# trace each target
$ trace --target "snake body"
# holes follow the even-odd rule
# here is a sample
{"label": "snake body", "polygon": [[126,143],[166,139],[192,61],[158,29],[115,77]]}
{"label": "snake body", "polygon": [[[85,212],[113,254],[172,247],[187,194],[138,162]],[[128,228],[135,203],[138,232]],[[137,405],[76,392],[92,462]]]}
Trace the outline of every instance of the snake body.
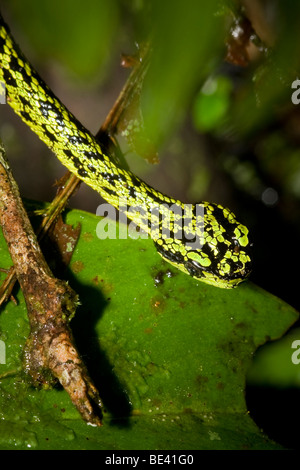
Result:
{"label": "snake body", "polygon": [[111,158],[104,145],[93,137],[51,91],[25,57],[11,35],[0,13],[0,79],[5,85],[8,103],[21,118],[57,156],[64,166],[95,190],[108,202],[118,209],[124,208],[125,215],[152,237],[159,253],[164,259],[184,272],[201,281],[222,288],[231,288],[236,286],[248,276],[251,270],[250,247],[247,228],[238,222],[232,212],[218,204],[203,202],[196,205],[184,204],[157,191],[132,173],[123,169]]}

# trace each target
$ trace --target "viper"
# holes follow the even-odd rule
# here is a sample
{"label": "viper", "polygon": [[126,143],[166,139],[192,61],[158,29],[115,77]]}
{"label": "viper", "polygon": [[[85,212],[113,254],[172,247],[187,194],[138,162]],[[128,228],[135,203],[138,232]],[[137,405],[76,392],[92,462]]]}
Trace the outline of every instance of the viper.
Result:
{"label": "viper", "polygon": [[63,165],[84,182],[95,190],[109,203],[120,210],[124,210],[126,216],[153,239],[158,252],[165,260],[192,277],[211,285],[222,288],[234,288],[248,277],[251,271],[251,247],[247,227],[238,221],[232,211],[218,204],[207,202],[201,202],[197,204],[185,204],[156,190],[131,172],[119,165],[107,150],[105,145],[96,139],[75,117],[54,94],[28,61],[14,40],[0,13],[0,79],[4,84],[6,90],[7,102],[21,118],[56,155]]}

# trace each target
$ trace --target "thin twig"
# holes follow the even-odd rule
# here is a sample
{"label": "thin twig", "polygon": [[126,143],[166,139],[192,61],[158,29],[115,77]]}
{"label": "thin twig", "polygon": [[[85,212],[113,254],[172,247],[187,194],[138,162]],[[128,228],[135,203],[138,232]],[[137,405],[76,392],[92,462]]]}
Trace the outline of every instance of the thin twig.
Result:
{"label": "thin twig", "polygon": [[133,63],[135,64],[129,77],[119,95],[113,106],[109,112],[101,127],[96,135],[96,138],[101,139],[102,135],[106,134],[110,136],[117,134],[120,126],[123,125],[124,114],[129,108],[139,92],[148,69],[150,58],[150,48],[149,44],[146,44],[140,54],[138,59]]}

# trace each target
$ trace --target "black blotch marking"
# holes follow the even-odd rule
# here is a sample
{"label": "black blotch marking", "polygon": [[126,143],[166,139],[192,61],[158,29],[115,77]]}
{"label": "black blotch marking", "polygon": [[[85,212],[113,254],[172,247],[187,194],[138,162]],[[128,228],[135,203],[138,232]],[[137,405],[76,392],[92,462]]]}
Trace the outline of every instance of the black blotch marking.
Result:
{"label": "black blotch marking", "polygon": [[78,171],[78,175],[82,177],[86,177],[88,176],[88,172],[82,167],[83,168],[80,168],[76,171]]}
{"label": "black blotch marking", "polygon": [[51,103],[43,102],[45,101],[40,100],[39,103],[39,107],[42,115],[47,119],[50,111],[53,109],[53,105],[52,107]]}
{"label": "black blotch marking", "polygon": [[47,126],[43,126],[43,131],[44,133],[51,142],[53,142],[57,141],[57,138],[55,134],[50,132],[46,127]]}
{"label": "black blotch marking", "polygon": [[170,250],[166,250],[165,248],[156,242],[154,240],[154,243],[158,252],[165,258],[169,261],[172,262],[179,264],[183,264],[184,263],[184,259],[183,255],[179,252],[175,252],[175,253]]}

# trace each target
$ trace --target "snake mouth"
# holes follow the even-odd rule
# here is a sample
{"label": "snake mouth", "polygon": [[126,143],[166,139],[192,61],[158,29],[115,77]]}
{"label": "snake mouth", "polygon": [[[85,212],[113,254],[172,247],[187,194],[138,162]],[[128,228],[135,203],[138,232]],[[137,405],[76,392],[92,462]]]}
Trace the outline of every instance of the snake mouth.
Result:
{"label": "snake mouth", "polygon": [[[156,242],[155,244],[158,252],[164,259],[179,269],[196,279],[215,286],[226,288],[231,288],[236,286],[245,280],[250,275],[252,262],[250,257],[244,249],[240,250],[239,253],[233,252],[232,257],[226,257],[225,254],[228,249],[228,245],[225,245],[219,250],[217,258],[211,248],[206,245],[202,253],[208,257],[200,256],[198,252],[191,250],[188,258],[184,256],[179,252],[174,252],[167,250]],[[238,259],[232,258],[237,255]]]}
{"label": "snake mouth", "polygon": [[227,272],[227,269],[218,268],[212,269],[201,266],[193,260],[194,261],[187,261],[184,265],[187,272],[193,277],[200,280],[210,279],[216,279],[216,283],[219,285],[219,283],[227,283],[238,284],[242,282],[248,278],[251,272],[251,266],[242,266],[236,270],[236,264],[233,269]]}

